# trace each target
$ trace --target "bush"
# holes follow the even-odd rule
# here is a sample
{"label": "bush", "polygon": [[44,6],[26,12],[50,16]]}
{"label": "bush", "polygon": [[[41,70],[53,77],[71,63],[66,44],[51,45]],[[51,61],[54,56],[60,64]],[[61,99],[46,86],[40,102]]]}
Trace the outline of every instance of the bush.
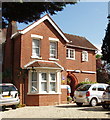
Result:
{"label": "bush", "polygon": [[84,84],[89,84],[96,83],[98,82],[94,82],[90,81],[91,82],[81,82],[76,85],[76,89],[80,86]]}

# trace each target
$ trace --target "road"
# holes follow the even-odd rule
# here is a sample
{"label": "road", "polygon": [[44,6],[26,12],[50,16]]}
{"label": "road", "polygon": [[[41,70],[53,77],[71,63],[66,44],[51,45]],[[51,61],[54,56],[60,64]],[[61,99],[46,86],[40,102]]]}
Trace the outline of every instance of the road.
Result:
{"label": "road", "polygon": [[12,110],[11,108],[7,108],[6,111],[2,112],[0,110],[0,116],[3,118],[45,118],[45,119],[46,120],[46,118],[53,118],[57,119],[60,118],[60,119],[67,118],[110,118],[110,110],[106,110],[101,107],[102,106],[97,106],[93,107],[87,106],[86,105],[81,107],[78,107],[74,104],[64,104],[66,105],[50,106],[31,106],[33,107],[28,106],[20,108],[15,109],[17,110]]}

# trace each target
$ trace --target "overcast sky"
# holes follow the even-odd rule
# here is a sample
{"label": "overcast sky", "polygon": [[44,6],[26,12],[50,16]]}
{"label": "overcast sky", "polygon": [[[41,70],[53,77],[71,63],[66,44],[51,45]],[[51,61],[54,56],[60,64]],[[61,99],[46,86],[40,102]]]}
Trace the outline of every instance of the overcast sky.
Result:
{"label": "overcast sky", "polygon": [[[67,6],[63,11],[59,12],[58,11],[56,15],[51,16],[55,23],[60,27],[63,32],[70,34],[72,34],[85,37],[86,38],[97,47],[101,46],[102,42],[102,38],[103,39],[105,34],[105,30],[107,26],[108,22],[107,15],[108,17],[108,2],[100,2],[97,0],[97,2],[80,2],[74,5],[67,5]],[[18,24],[18,28],[21,29],[22,29],[28,25],[22,24]],[[85,0],[80,0],[83,1],[87,1]],[[108,0],[104,0],[106,1]]]}

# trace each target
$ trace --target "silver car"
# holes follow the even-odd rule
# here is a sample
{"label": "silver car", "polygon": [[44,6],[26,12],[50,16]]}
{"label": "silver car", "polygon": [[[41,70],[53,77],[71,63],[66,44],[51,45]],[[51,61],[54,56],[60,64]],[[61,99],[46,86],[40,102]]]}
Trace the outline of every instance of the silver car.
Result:
{"label": "silver car", "polygon": [[108,86],[104,92],[102,97],[102,101],[101,104],[102,102],[102,106],[104,109],[108,109],[110,106],[110,86]]}
{"label": "silver car", "polygon": [[18,96],[18,91],[16,87],[12,84],[8,83],[3,83],[1,84],[0,85],[0,106],[2,110],[5,110],[6,107],[11,107],[12,109],[16,109],[17,104],[19,104],[20,100]]}
{"label": "silver car", "polygon": [[109,84],[100,83],[96,83],[94,84],[86,84],[82,85],[76,89],[75,94],[74,92],[74,97],[75,101],[78,106],[82,106],[84,104],[88,104],[92,106],[95,106],[99,103],[101,103],[101,101],[103,93],[108,85]]}

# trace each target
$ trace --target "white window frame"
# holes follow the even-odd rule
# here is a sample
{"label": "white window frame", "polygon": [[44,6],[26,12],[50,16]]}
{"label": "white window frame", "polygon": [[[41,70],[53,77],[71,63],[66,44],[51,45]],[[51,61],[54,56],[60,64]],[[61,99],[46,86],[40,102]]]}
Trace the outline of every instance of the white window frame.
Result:
{"label": "white window frame", "polygon": [[[58,50],[58,42],[56,41],[52,41],[51,39],[50,44],[50,58],[48,59],[57,59],[59,57],[57,55],[59,54],[56,52],[58,52],[57,48]],[[52,57],[53,54],[51,54],[51,43],[55,43],[56,47],[55,45],[56,48],[54,49],[55,51],[55,57]]]}
{"label": "white window frame", "polygon": [[[43,39],[43,36],[38,35],[34,34],[31,34],[32,42],[32,54],[31,58],[37,58],[41,59],[43,58],[39,56],[41,56],[40,53],[41,43],[41,39]],[[37,45],[37,47],[39,50],[39,54],[38,55],[34,55],[33,52],[33,40],[38,40],[39,42],[39,48]]]}
{"label": "white window frame", "polygon": [[82,60],[83,62],[87,62],[88,60],[88,51],[82,51]]}
{"label": "white window frame", "polygon": [[[66,59],[76,60],[75,59],[75,49],[67,48],[66,51]],[[71,57],[71,49],[73,52],[73,57]],[[68,53],[68,57],[67,56]],[[68,49],[68,52],[67,51]]]}
{"label": "white window frame", "polygon": [[[32,75],[31,77],[32,73],[32,70],[30,70],[29,73],[29,77],[28,81],[29,79],[28,84],[29,82],[28,87],[28,94],[61,94],[61,87],[60,89],[61,81],[61,74],[60,70],[36,70],[37,74],[37,78],[38,82],[37,83],[37,88],[38,90],[33,92],[31,91],[31,87],[32,83],[31,85],[32,79]],[[46,73],[47,74],[47,91],[42,91],[41,88],[41,84],[42,82],[46,82],[46,81],[42,81],[41,79],[41,75],[42,73]],[[55,91],[50,91],[50,86],[49,86],[51,82],[55,82]],[[51,81],[50,79],[50,75],[51,73],[55,73],[56,77],[55,75],[55,81]]]}

